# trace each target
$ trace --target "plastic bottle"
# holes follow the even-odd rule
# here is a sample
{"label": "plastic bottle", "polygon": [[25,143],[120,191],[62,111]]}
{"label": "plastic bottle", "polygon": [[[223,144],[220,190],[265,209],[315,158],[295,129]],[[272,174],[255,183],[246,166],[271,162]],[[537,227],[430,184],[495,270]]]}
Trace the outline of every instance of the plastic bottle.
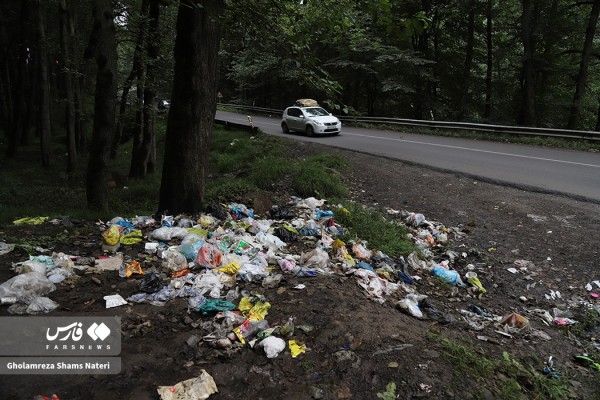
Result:
{"label": "plastic bottle", "polygon": [[259,332],[269,328],[268,321],[263,319],[264,320],[253,320],[247,319],[241,325],[233,330],[236,335],[240,341],[244,344],[250,339],[254,336]]}

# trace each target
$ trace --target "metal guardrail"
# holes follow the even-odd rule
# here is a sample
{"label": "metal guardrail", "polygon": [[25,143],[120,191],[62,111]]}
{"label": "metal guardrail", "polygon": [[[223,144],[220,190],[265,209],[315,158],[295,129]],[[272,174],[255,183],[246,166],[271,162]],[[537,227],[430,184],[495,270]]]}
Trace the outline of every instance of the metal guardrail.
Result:
{"label": "metal guardrail", "polygon": [[[337,116],[341,121],[373,124],[396,125],[431,128],[436,129],[459,130],[482,132],[503,133],[517,135],[542,136],[589,140],[600,141],[600,132],[529,127],[525,127],[471,123],[421,120],[380,117],[342,116]],[[224,107],[278,115],[282,114],[283,110],[234,104],[217,104]]]}

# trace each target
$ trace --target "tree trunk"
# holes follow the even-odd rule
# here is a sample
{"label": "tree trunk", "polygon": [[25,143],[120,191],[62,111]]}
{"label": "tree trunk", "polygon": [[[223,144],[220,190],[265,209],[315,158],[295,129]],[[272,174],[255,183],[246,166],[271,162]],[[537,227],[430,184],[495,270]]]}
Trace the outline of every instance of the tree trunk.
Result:
{"label": "tree trunk", "polygon": [[533,61],[535,50],[535,46],[532,23],[532,0],[522,0],[522,5],[523,9],[521,23],[521,32],[523,47],[523,53],[521,85],[522,97],[519,123],[526,126],[533,126],[535,122],[535,77]]}
{"label": "tree trunk", "polygon": [[179,6],[177,21],[177,34],[174,52],[175,65],[171,106],[169,112],[166,136],[165,153],[160,193],[159,211],[196,213],[201,210],[204,194],[210,139],[216,107],[217,61],[220,29],[219,15],[223,7],[223,2],[218,0],[198,0],[190,3],[182,0]]}
{"label": "tree trunk", "polygon": [[91,141],[92,150],[90,154],[86,182],[86,190],[88,206],[92,209],[106,211],[108,207],[108,195],[107,186],[108,164],[110,153],[111,139],[113,134],[115,118],[115,102],[117,82],[117,58],[115,34],[112,9],[110,0],[93,0],[94,27],[88,48],[85,56],[95,56],[97,66],[93,129]]}
{"label": "tree trunk", "polygon": [[467,36],[466,40],[467,44],[465,52],[465,59],[463,71],[461,90],[458,106],[458,120],[462,122],[467,112],[466,108],[469,101],[468,99],[469,95],[469,86],[471,75],[471,71],[473,59],[474,43],[474,35],[475,13],[476,4],[474,0],[470,0],[467,28]]}
{"label": "tree trunk", "polygon": [[69,14],[65,0],[59,0],[60,30],[60,45],[62,56],[62,75],[64,87],[66,105],[65,120],[65,124],[67,139],[67,172],[74,172],[77,156],[75,124],[75,106],[72,77],[72,72],[74,68],[74,64],[71,59],[69,41],[70,37],[68,27]]}
{"label": "tree trunk", "polygon": [[576,88],[572,104],[570,110],[567,128],[572,129],[576,128],[581,107],[581,103],[585,90],[588,72],[588,68],[591,55],[596,28],[600,12],[600,0],[594,0],[587,27],[585,40],[581,58],[580,66],[576,84]]}
{"label": "tree trunk", "polygon": [[158,60],[160,43],[159,38],[159,7],[158,0],[150,0],[149,10],[147,50],[146,65],[146,76],[143,97],[143,110],[142,133],[141,141],[134,141],[129,177],[134,178],[143,178],[149,173],[154,172],[156,162],[154,146],[156,106],[156,64]]}
{"label": "tree trunk", "polygon": [[51,142],[50,105],[50,93],[48,71],[48,60],[46,46],[45,29],[45,25],[42,5],[40,0],[34,0],[37,29],[37,54],[35,55],[38,71],[38,95],[39,107],[37,116],[40,142],[42,166],[47,167],[51,164]]}
{"label": "tree trunk", "polygon": [[29,103],[26,98],[26,94],[31,92],[30,81],[31,69],[31,64],[28,60],[30,55],[29,48],[29,25],[31,22],[30,1],[22,1],[20,4],[20,31],[17,37],[17,43],[14,47],[15,60],[10,63],[9,74],[12,78],[14,86],[12,89],[12,107],[11,124],[9,133],[6,153],[7,157],[14,157],[17,153],[18,147],[22,144],[23,138],[27,137],[29,126],[27,116],[27,110]]}
{"label": "tree trunk", "polygon": [[[131,71],[124,83],[120,101],[119,113],[117,125],[111,148],[111,159],[115,159],[117,154],[117,149],[123,137],[125,125],[127,105],[129,94],[134,80],[138,79],[138,85],[136,97],[139,100],[140,80],[143,70],[144,48],[146,40],[147,30],[147,24],[146,19],[148,14],[149,0],[143,0],[141,5],[139,29],[134,53]],[[134,147],[139,146],[139,135],[141,135],[141,118],[139,112],[136,112],[136,125],[134,131]],[[137,101],[138,109],[142,101]],[[138,143],[135,142],[138,139]]]}
{"label": "tree trunk", "polygon": [[487,55],[486,68],[485,91],[485,102],[484,117],[486,121],[489,121],[491,117],[492,89],[493,56],[493,0],[487,0],[486,21],[486,39]]}

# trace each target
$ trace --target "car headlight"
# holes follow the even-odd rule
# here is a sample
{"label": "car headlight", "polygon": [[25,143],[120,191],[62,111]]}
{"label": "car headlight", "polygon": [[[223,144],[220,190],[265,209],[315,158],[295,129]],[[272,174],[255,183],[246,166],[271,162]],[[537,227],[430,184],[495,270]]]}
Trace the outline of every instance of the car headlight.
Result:
{"label": "car headlight", "polygon": [[325,126],[323,125],[325,124],[319,121],[314,121],[315,125],[321,126]]}

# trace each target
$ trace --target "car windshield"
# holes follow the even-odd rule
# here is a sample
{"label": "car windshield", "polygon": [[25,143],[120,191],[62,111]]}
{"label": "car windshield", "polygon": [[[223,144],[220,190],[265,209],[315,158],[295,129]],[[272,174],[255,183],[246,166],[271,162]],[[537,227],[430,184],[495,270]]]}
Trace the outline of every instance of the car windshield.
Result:
{"label": "car windshield", "polygon": [[328,116],[329,114],[326,110],[320,107],[313,107],[311,108],[306,108],[304,109],[305,113],[309,116]]}

